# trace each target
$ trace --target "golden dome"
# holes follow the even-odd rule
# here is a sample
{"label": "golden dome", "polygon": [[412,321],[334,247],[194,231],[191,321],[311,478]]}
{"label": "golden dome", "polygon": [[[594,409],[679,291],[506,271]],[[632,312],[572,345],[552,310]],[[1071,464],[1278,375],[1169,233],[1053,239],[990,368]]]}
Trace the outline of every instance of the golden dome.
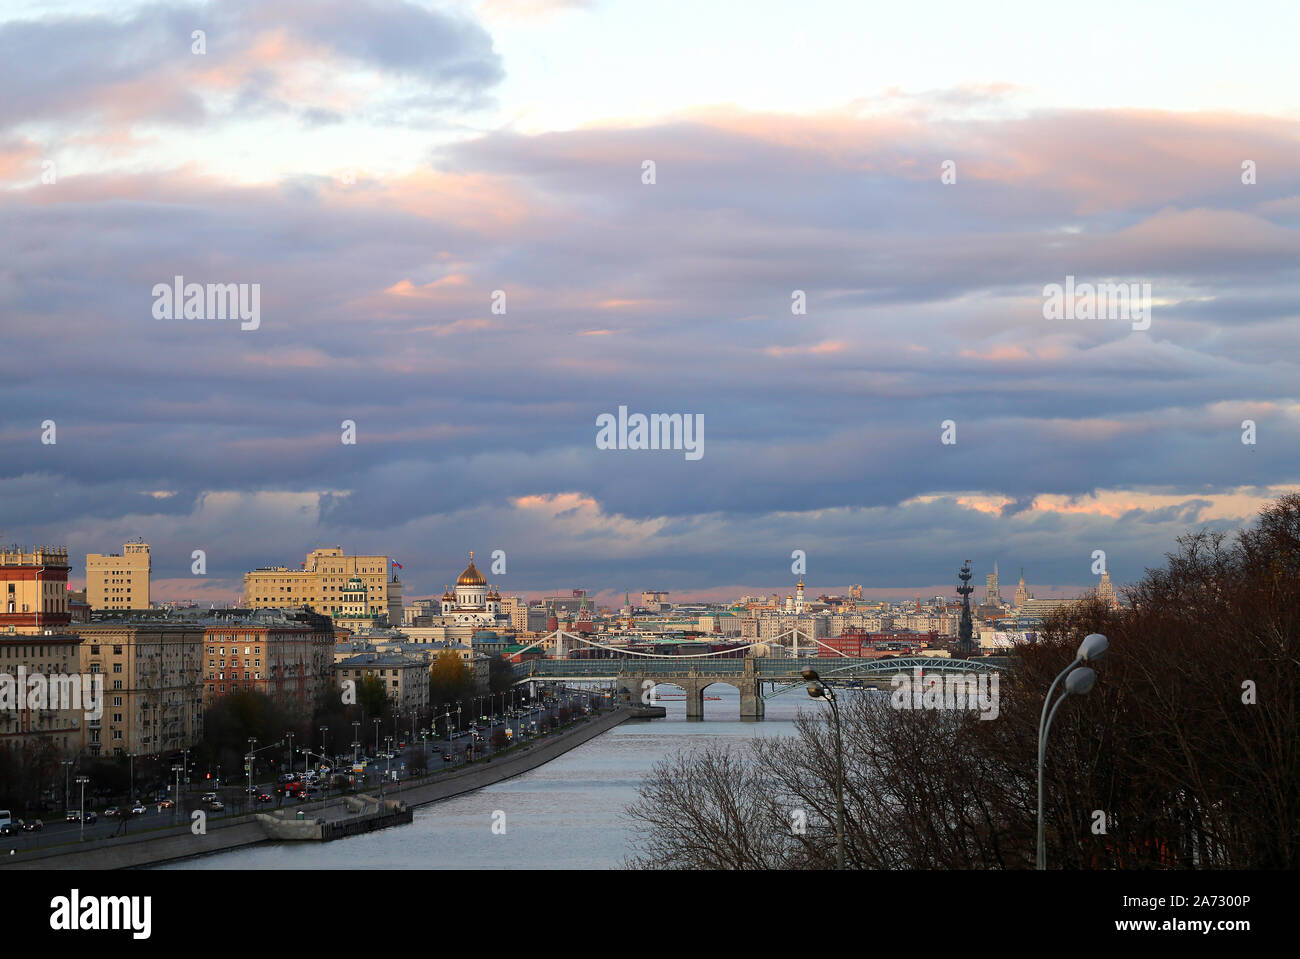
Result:
{"label": "golden dome", "polygon": [[486,585],[486,580],[477,569],[473,561],[473,551],[470,551],[470,560],[469,564],[459,577],[457,581],[457,587],[466,586],[476,587]]}

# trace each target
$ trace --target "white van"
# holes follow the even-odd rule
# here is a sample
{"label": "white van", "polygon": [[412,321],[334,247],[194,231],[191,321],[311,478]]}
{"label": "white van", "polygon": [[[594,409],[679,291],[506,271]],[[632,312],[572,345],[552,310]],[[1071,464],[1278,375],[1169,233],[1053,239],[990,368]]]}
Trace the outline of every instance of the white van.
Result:
{"label": "white van", "polygon": [[12,825],[11,810],[0,809],[0,829],[3,829]]}

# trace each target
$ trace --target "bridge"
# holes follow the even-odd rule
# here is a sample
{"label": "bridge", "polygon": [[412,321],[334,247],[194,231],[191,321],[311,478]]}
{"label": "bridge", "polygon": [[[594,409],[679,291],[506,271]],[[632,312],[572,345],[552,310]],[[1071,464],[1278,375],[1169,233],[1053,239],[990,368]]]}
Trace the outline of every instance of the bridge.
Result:
{"label": "bridge", "polygon": [[[704,690],[717,683],[731,685],[741,692],[740,718],[761,719],[765,714],[764,701],[803,683],[802,670],[811,667],[829,681],[882,680],[920,668],[926,675],[937,672],[987,673],[999,671],[1001,667],[985,661],[920,656],[887,658],[817,657],[789,658],[742,657],[712,658],[681,656],[614,657],[601,659],[536,659],[514,665],[512,681],[516,684],[534,681],[613,681],[617,692],[624,690],[636,700],[659,684],[672,684],[686,691],[687,718],[703,718]],[[776,688],[765,694],[765,684]]]}

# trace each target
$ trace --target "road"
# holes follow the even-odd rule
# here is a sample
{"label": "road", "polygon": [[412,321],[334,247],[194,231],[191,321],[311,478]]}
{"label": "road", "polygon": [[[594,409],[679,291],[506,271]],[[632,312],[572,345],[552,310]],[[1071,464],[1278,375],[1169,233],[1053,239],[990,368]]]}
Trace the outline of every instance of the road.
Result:
{"label": "road", "polygon": [[[396,788],[408,781],[411,758],[424,749],[428,772],[464,764],[471,754],[476,759],[492,753],[491,741],[496,729],[511,729],[512,744],[535,738],[547,711],[584,706],[590,694],[560,689],[545,697],[540,705],[529,706],[480,722],[475,731],[466,729],[454,734],[450,742],[445,738],[407,745],[406,749],[395,752],[392,759],[366,758],[366,777],[358,786],[378,787],[383,778],[386,790]],[[277,793],[278,784],[270,781],[255,783],[252,795],[266,794],[275,797],[274,803],[249,802],[247,780],[214,788],[200,779],[185,787],[180,809],[163,807],[158,803],[147,803],[144,814],[128,816],[130,806],[119,806],[120,816],[107,816],[99,809],[97,823],[84,825],[84,839],[91,840],[189,822],[192,811],[202,809],[210,819],[242,815],[252,811],[268,811],[285,806],[296,807],[304,803]],[[7,855],[11,849],[22,850],[80,840],[83,834],[79,822],[65,822],[62,812],[43,815],[43,830],[0,837],[0,855]],[[209,792],[216,792],[226,808],[215,811],[199,797]],[[350,771],[351,754],[337,757],[339,772]],[[395,782],[390,776],[395,770],[399,776]],[[451,761],[442,759],[450,751]]]}

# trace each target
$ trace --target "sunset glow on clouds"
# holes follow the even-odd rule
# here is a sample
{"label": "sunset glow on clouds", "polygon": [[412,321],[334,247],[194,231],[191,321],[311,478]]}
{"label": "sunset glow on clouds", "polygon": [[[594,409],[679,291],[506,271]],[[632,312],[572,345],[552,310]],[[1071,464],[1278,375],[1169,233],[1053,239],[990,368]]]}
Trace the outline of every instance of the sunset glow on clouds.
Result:
{"label": "sunset glow on clouds", "polygon": [[[813,590],[945,583],[968,556],[978,572],[1024,566],[1032,584],[1086,587],[1091,550],[1105,548],[1115,581],[1135,579],[1192,526],[1234,527],[1299,480],[1300,124],[1288,42],[1300,24],[1289,3],[1231,22],[1169,3],[1123,8],[1124,33],[1090,49],[1096,62],[1066,70],[1050,40],[1077,41],[1071,15],[1017,2],[1005,18],[947,2],[929,10],[811,3],[793,31],[783,5],[588,1],[104,3],[70,1],[7,6],[0,43],[11,81],[0,94],[0,328],[6,339],[0,430],[0,539],[68,545],[75,557],[145,536],[166,595],[233,596],[246,568],[297,561],[317,544],[393,554],[404,564],[408,597],[438,592],[466,549],[509,551],[507,590],[665,588],[684,593],[788,587],[790,550],[806,549]],[[618,409],[704,414],[705,457],[596,450],[595,416]],[[179,275],[196,282],[260,283],[262,326],[254,333],[222,321],[155,321],[150,289]],[[1043,289],[1065,279],[1152,284],[1153,323],[1043,319]],[[192,549],[208,551],[209,580],[183,591]],[[357,446],[338,444],[341,421],[357,422]],[[58,422],[58,445],[39,443],[43,420]],[[957,422],[958,444],[940,445],[941,422]],[[791,314],[794,290],[806,291],[807,315]],[[1257,444],[1241,443],[1244,419],[1257,422]],[[192,31],[205,30],[206,54],[192,53]]]}

